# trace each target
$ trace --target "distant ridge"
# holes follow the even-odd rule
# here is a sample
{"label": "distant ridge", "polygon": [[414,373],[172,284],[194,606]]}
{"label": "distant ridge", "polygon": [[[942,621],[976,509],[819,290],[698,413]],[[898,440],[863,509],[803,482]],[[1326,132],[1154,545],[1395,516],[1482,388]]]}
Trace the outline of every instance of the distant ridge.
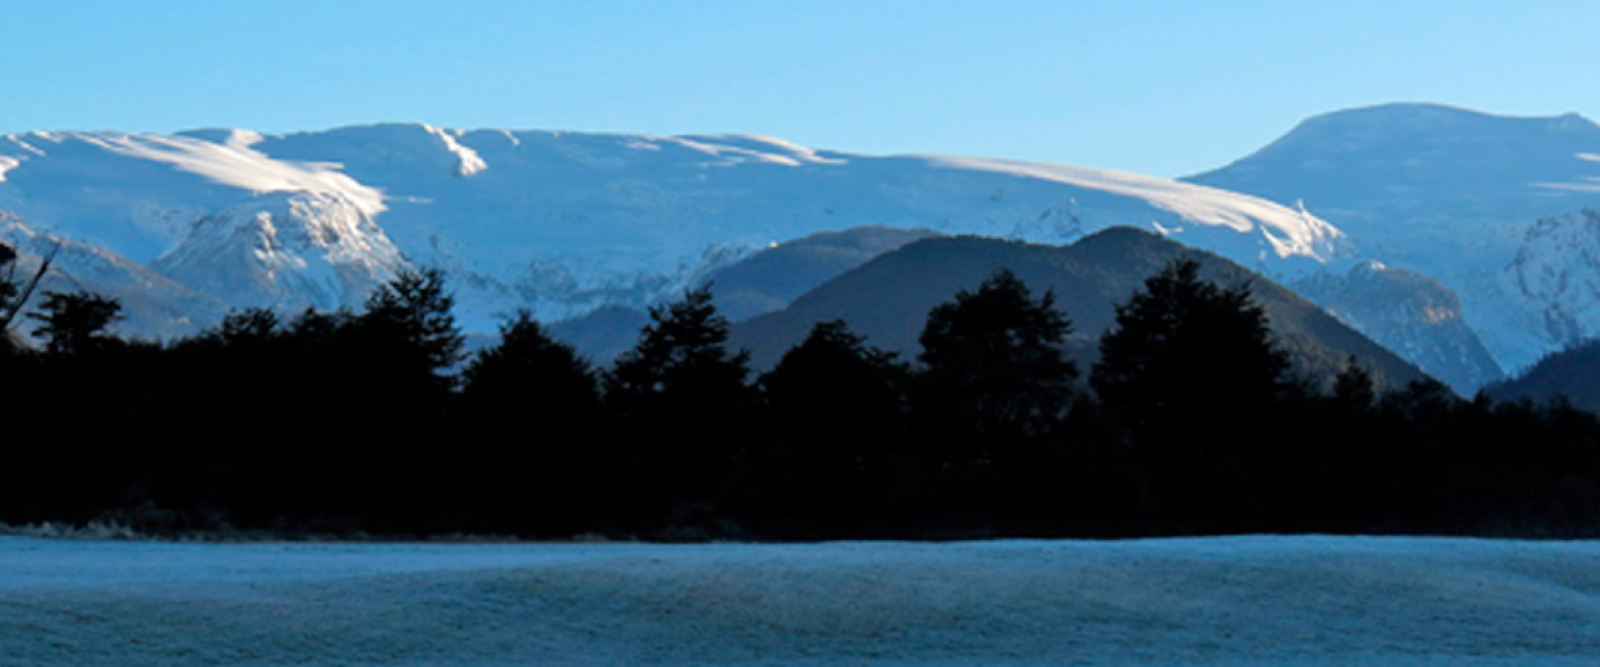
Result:
{"label": "distant ridge", "polygon": [[912,359],[920,349],[917,340],[931,307],[952,298],[959,289],[970,289],[1001,267],[1009,268],[1038,294],[1053,290],[1057,304],[1075,323],[1069,351],[1083,362],[1093,357],[1096,337],[1114,322],[1114,306],[1122,302],[1151,275],[1176,258],[1194,258],[1202,263],[1202,277],[1223,284],[1247,283],[1266,311],[1282,344],[1293,353],[1298,370],[1311,376],[1327,378],[1342,368],[1346,359],[1354,355],[1392,387],[1424,376],[1417,368],[1333,318],[1318,307],[1277,284],[1215,254],[1186,247],[1158,235],[1130,228],[1114,227],[1061,247],[974,237],[935,238],[918,241],[881,256],[797,298],[788,308],[735,325],[730,342],[751,349],[756,367],[770,366],[790,347],[799,342],[815,322],[843,318],[870,343]]}

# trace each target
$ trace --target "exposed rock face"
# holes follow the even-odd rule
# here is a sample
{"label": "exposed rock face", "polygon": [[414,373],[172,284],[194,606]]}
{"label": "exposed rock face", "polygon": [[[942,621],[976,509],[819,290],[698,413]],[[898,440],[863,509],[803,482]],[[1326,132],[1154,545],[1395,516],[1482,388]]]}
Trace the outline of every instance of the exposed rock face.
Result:
{"label": "exposed rock face", "polygon": [[1374,260],[1357,265],[1344,276],[1322,274],[1293,282],[1290,287],[1370,338],[1419,366],[1460,393],[1469,395],[1482,385],[1500,379],[1501,371],[1482,343],[1463,320],[1460,301],[1456,294],[1433,279],[1415,272],[1387,267]]}
{"label": "exposed rock face", "polygon": [[1501,285],[1512,298],[1520,299],[1526,308],[1538,314],[1537,321],[1543,324],[1544,339],[1552,346],[1565,348],[1600,333],[1600,212],[1586,209],[1579,213],[1543,218],[1529,226],[1512,260],[1502,273]]}
{"label": "exposed rock face", "polygon": [[362,209],[334,195],[274,193],[196,220],[180,245],[156,260],[151,267],[180,283],[197,289],[235,307],[266,307],[293,311],[309,307],[324,310],[360,305],[374,286],[392,277],[405,263],[399,252]]}

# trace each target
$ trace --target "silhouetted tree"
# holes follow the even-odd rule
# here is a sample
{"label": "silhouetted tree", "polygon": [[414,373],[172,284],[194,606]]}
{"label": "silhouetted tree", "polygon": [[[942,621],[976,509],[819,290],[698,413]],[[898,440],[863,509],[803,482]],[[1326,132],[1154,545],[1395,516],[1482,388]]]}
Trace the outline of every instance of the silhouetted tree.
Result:
{"label": "silhouetted tree", "polygon": [[401,269],[394,279],[379,285],[367,300],[366,310],[360,317],[362,327],[397,344],[395,351],[406,350],[405,355],[425,364],[446,385],[453,384],[453,378],[444,377],[443,372],[461,361],[464,338],[456,324],[452,311],[455,298],[445,289],[443,272],[436,268],[426,268],[419,270]]}
{"label": "silhouetted tree", "polygon": [[1344,368],[1335,379],[1331,399],[1337,411],[1345,416],[1352,416],[1367,412],[1373,407],[1376,401],[1375,383],[1370,373],[1360,365],[1357,359],[1353,356],[1348,359]]}
{"label": "silhouetted tree", "polygon": [[747,484],[767,499],[761,511],[813,520],[824,514],[838,524],[868,510],[867,486],[882,484],[886,460],[899,446],[906,419],[906,393],[910,370],[891,353],[866,345],[863,337],[852,332],[843,320],[816,323],[804,341],[790,350],[757,382],[766,400],[766,426],[772,439]]}
{"label": "silhouetted tree", "polygon": [[749,352],[727,350],[728,321],[716,312],[709,285],[685,292],[683,299],[650,309],[651,322],[645,326],[635,347],[623,353],[604,377],[606,401],[620,418],[631,449],[636,453],[636,464],[650,471],[663,485],[653,492],[667,496],[652,502],[683,502],[701,500],[714,495],[715,485],[725,476],[742,445],[748,441],[753,393],[746,383]]}
{"label": "silhouetted tree", "polygon": [[652,412],[663,406],[696,411],[715,410],[716,406],[731,407],[747,398],[748,352],[742,350],[735,353],[727,351],[728,322],[716,312],[710,290],[708,286],[685,292],[682,300],[649,309],[651,322],[642,329],[640,342],[617,358],[612,371],[605,375],[607,399],[625,413],[641,411]]}
{"label": "silhouetted tree", "polygon": [[514,318],[500,326],[500,343],[478,352],[464,370],[463,398],[481,410],[534,411],[542,415],[557,418],[576,418],[586,416],[599,405],[597,378],[587,362],[579,357],[572,346],[554,340],[526,310],[517,312]]}
{"label": "silhouetted tree", "polygon": [[268,308],[251,308],[227,314],[214,331],[215,337],[224,344],[251,347],[263,345],[278,335],[281,321],[276,312]]}
{"label": "silhouetted tree", "polygon": [[1200,264],[1181,258],[1145,280],[1142,288],[1116,310],[1115,326],[1100,339],[1100,358],[1093,369],[1091,384],[1106,407],[1134,439],[1155,476],[1169,514],[1182,512],[1208,520],[1249,521],[1262,509],[1254,477],[1276,474],[1283,463],[1272,447],[1285,444],[1275,436],[1273,425],[1288,356],[1274,345],[1265,314],[1244,284],[1225,288],[1199,278]]}
{"label": "silhouetted tree", "polygon": [[[820,449],[892,440],[903,419],[908,368],[893,354],[870,346],[842,320],[816,323],[805,340],[787,352],[773,368],[759,379],[772,417],[778,427]],[[856,461],[861,452],[837,452],[845,460]]]}
{"label": "silhouetted tree", "polygon": [[112,339],[105,332],[106,328],[120,318],[121,305],[115,300],[84,291],[68,293],[49,291],[37,311],[28,313],[28,317],[42,323],[32,333],[45,339],[47,354],[69,356],[90,352]]}
{"label": "silhouetted tree", "polygon": [[1035,299],[1026,285],[1007,269],[1000,269],[973,291],[960,290],[952,300],[934,307],[919,340],[922,346],[918,418],[929,435],[947,440],[957,450],[950,453],[964,463],[1008,456],[1012,450],[1050,434],[1063,418],[1071,398],[1071,386],[1078,373],[1075,363],[1065,358],[1062,347],[1071,329],[1071,321],[1054,306],[1053,292]]}
{"label": "silhouetted tree", "polygon": [[601,443],[606,433],[596,375],[570,345],[553,340],[528,312],[522,311],[500,327],[501,342],[478,352],[465,368],[455,431],[459,438],[450,484],[460,489],[453,495],[465,501],[466,520],[477,524],[476,529],[570,536],[582,528],[578,520],[590,516],[605,465]]}
{"label": "silhouetted tree", "polygon": [[4,318],[7,325],[10,319],[6,314],[15,312],[13,305],[21,290],[21,286],[18,282],[15,275],[17,252],[10,246],[0,242],[0,317]]}
{"label": "silhouetted tree", "polygon": [[16,334],[9,329],[18,314],[20,314],[50,267],[54,257],[54,250],[43,258],[31,277],[27,279],[20,278],[17,274],[19,256],[15,249],[9,245],[0,242],[0,334],[5,338],[0,343],[15,348],[19,343],[12,337]]}

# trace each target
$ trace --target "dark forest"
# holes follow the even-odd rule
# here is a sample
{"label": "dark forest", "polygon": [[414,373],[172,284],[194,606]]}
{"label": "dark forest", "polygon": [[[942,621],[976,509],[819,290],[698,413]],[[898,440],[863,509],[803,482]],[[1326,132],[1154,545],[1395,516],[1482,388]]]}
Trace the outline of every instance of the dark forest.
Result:
{"label": "dark forest", "polygon": [[[1081,369],[1062,352],[1072,317],[1005,270],[955,295],[930,313],[914,360],[879,351],[841,321],[823,322],[767,372],[753,373],[747,354],[727,346],[728,325],[704,287],[654,309],[635,346],[606,368],[596,368],[523,312],[503,323],[499,344],[467,356],[442,272],[406,272],[374,292],[361,312],[305,312],[288,319],[262,309],[239,311],[201,335],[159,344],[109,336],[119,304],[88,293],[47,293],[20,317],[13,307],[0,363],[7,423],[0,463],[0,522],[116,522],[153,535],[413,538],[453,534],[561,539],[586,534],[655,540],[953,539],[1004,536],[1138,536],[1252,532],[1411,533],[1550,537],[1600,535],[1600,424],[1592,413],[1565,406],[1460,398],[1433,380],[1381,392],[1357,358],[1335,378],[1296,377],[1248,289],[1200,281],[1194,262],[1177,261],[1145,281],[1098,343],[1098,361]],[[16,304],[21,286],[8,283],[3,298]],[[17,330],[32,332],[39,345],[23,344]]]}

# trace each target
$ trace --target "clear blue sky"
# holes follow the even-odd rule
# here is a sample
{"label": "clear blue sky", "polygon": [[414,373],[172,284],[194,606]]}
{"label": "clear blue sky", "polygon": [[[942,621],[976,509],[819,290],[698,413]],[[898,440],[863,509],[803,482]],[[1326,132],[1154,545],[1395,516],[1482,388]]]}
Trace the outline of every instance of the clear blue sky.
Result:
{"label": "clear blue sky", "polygon": [[499,0],[407,1],[0,0],[0,134],[39,129],[105,129],[166,132],[195,127],[246,127],[272,133],[384,121],[419,121],[452,128],[500,127],[669,134],[739,132],[777,136],[815,147],[870,153],[940,153],[1030,159],[1178,176],[1221,165],[1260,147],[1306,117],[1331,110],[1394,101],[1432,101],[1509,115],[1600,114],[1600,2],[1589,0],[1490,2],[1368,1],[1080,1],[714,0],[548,2]]}

